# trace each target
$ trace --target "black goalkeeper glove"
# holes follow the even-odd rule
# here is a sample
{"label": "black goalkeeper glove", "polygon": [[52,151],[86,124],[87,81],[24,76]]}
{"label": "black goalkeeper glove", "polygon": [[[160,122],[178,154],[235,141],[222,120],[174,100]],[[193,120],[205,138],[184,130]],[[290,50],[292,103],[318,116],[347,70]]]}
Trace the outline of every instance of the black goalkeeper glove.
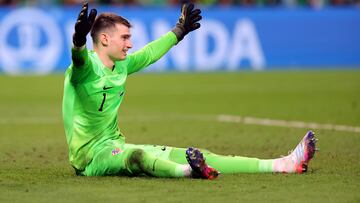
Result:
{"label": "black goalkeeper glove", "polygon": [[92,8],[88,17],[88,3],[86,0],[83,4],[81,12],[80,12],[75,25],[75,32],[73,35],[73,43],[75,46],[76,47],[82,47],[86,42],[86,37],[87,35],[90,31],[94,22],[95,18],[97,14],[97,10]]}
{"label": "black goalkeeper glove", "polygon": [[178,40],[178,42],[182,40],[188,33],[201,27],[199,22],[202,18],[201,14],[200,16],[201,10],[199,9],[194,9],[194,4],[192,3],[183,3],[181,9],[181,15],[176,25],[173,29],[172,32],[174,32]]}

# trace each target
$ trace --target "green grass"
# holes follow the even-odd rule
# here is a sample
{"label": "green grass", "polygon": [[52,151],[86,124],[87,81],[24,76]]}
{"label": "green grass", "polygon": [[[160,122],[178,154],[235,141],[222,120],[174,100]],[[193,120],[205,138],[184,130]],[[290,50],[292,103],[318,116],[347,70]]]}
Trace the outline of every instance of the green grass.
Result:
{"label": "green grass", "polygon": [[[0,202],[177,202],[304,202],[360,202],[360,133],[323,130],[316,130],[321,150],[311,163],[308,173],[300,175],[294,174],[250,174],[222,175],[219,179],[212,181],[184,179],[159,179],[147,177],[130,178],[126,177],[77,177],[67,161],[67,147],[61,117],[61,108],[63,75],[48,76],[15,77],[0,76],[1,93],[0,98]],[[128,143],[157,144],[183,147],[192,146],[202,147],[221,154],[234,154],[264,158],[274,158],[285,154],[298,143],[307,129],[299,129],[216,122],[216,115],[224,114],[299,121],[360,126],[360,71],[292,71],[290,72],[242,72],[238,73],[140,74],[129,77],[126,96],[120,111],[120,127],[127,137]]]}

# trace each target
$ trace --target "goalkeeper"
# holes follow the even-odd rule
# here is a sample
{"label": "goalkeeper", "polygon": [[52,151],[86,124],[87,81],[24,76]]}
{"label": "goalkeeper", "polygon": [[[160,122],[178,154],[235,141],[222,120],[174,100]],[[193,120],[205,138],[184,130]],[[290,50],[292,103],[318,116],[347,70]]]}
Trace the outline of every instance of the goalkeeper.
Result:
{"label": "goalkeeper", "polygon": [[[281,158],[264,160],[237,156],[227,156],[217,155],[206,150],[201,150],[194,148],[187,149],[170,147],[162,147],[151,145],[136,145],[126,143],[124,135],[120,131],[118,125],[118,110],[125,94],[125,85],[127,76],[141,70],[158,60],[189,33],[200,27],[201,11],[197,9],[190,3],[184,3],[181,8],[181,15],[178,22],[171,31],[132,54],[127,54],[128,50],[132,48],[130,28],[131,24],[124,18],[112,13],[102,13],[97,18],[97,11],[93,8],[88,15],[88,3],[84,2],[76,23],[73,37],[72,62],[65,74],[63,102],[63,118],[69,153],[69,160],[77,175],[92,176],[119,175],[134,176],[143,174],[156,177],[188,177],[208,179],[215,179],[219,173],[249,173],[272,172],[301,173],[307,170],[308,164],[315,152],[315,144],[316,140],[313,132],[309,131],[290,155]],[[86,35],[91,32],[94,50],[86,50]]]}

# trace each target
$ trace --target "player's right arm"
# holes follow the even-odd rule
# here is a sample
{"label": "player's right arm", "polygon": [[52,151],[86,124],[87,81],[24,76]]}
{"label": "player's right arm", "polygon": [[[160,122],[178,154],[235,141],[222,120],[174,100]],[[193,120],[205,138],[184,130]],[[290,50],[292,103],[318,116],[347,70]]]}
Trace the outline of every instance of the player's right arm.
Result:
{"label": "player's right arm", "polygon": [[95,19],[97,13],[96,9],[92,9],[88,16],[88,2],[85,1],[83,4],[82,9],[78,16],[77,21],[75,25],[75,31],[73,35],[72,61],[72,66],[71,64],[72,69],[71,80],[73,82],[78,82],[84,80],[87,76],[89,72],[89,67],[91,66],[88,54],[86,47],[86,36],[90,31]]}

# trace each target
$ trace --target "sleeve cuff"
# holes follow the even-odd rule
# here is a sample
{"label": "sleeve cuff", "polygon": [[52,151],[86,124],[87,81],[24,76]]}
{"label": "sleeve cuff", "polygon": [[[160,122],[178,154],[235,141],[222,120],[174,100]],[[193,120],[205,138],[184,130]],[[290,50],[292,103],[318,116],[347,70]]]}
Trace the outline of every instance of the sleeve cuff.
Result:
{"label": "sleeve cuff", "polygon": [[86,45],[80,46],[82,47],[76,47],[74,44],[72,48],[72,49],[76,51],[81,51],[85,49],[86,47]]}

